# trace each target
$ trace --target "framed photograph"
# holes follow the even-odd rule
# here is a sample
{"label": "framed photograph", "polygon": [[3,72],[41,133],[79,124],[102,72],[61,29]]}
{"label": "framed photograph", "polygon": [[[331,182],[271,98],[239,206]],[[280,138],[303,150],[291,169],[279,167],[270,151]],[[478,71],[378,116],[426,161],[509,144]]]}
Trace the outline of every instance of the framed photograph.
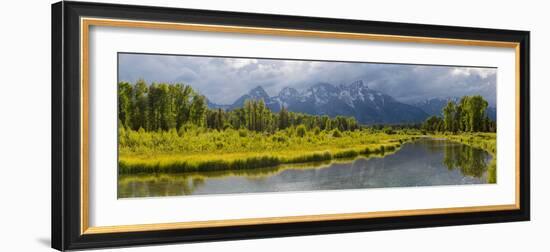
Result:
{"label": "framed photograph", "polygon": [[530,220],[529,168],[529,31],[520,31],[259,14],[64,1],[52,5],[52,248],[63,250],[162,243],[242,239]]}

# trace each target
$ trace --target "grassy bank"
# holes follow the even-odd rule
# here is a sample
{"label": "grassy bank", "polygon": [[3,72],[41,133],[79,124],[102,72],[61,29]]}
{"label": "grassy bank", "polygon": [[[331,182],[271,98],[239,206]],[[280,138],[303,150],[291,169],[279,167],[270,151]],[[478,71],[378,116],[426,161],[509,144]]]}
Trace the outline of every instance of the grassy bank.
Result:
{"label": "grassy bank", "polygon": [[496,183],[496,168],[497,158],[496,137],[496,133],[462,133],[460,134],[437,134],[432,136],[434,137],[445,138],[449,140],[462,143],[473,147],[482,149],[486,151],[492,155],[492,159],[487,171],[488,176],[487,177],[488,183]]}
{"label": "grassy bank", "polygon": [[418,136],[410,134],[388,134],[366,130],[345,132],[324,131],[308,132],[304,135],[296,134],[293,129],[284,130],[273,134],[258,133],[244,130],[206,131],[203,128],[184,132],[137,132],[133,131],[119,132],[119,174],[158,173],[173,173],[234,170],[256,169],[287,164],[296,164],[354,158],[359,156],[384,155],[396,151],[404,143],[412,140]]}
{"label": "grassy bank", "polygon": [[[166,173],[151,173],[129,174],[122,174],[119,178],[118,183],[121,185],[138,182],[143,183],[156,183],[162,181],[169,181],[177,183],[185,183],[189,180],[204,180],[210,178],[219,178],[233,176],[245,176],[248,178],[259,178],[268,177],[282,172],[286,170],[297,170],[322,169],[330,167],[334,164],[346,164],[355,160],[353,157],[349,159],[340,159],[324,161],[293,164],[283,165],[271,167],[252,169],[230,170],[225,170],[205,172]],[[370,154],[369,157],[382,157],[382,154]],[[384,155],[391,154],[386,152]]]}

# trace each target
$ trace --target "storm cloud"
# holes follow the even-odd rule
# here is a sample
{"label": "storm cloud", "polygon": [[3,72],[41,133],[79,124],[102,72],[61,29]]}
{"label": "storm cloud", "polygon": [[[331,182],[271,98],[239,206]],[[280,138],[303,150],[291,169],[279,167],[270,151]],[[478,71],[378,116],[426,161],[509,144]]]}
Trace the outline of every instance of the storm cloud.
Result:
{"label": "storm cloud", "polygon": [[208,98],[212,102],[220,104],[229,104],[253,88],[261,85],[271,96],[277,95],[280,90],[285,87],[291,87],[301,90],[320,82],[330,83],[334,85],[347,84],[357,80],[363,80],[371,88],[392,96],[398,100],[407,103],[412,103],[434,97],[456,97],[479,94],[486,98],[492,106],[496,103],[496,68],[466,67],[419,65],[312,61],[211,57],[140,54],[119,53],[119,81],[134,82],[139,79],[143,79],[149,83],[153,82],[184,83],[190,85]]}

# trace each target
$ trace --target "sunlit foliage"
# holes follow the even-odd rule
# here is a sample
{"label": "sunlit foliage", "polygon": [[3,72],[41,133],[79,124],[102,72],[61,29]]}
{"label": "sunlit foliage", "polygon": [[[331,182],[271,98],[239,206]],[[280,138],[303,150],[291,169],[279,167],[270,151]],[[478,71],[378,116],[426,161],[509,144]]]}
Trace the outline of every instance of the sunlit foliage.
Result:
{"label": "sunlit foliage", "polygon": [[488,103],[482,96],[476,95],[474,96],[463,96],[457,105],[454,101],[449,101],[446,106],[442,110],[443,118],[435,116],[432,116],[427,119],[423,125],[423,129],[432,132],[451,132],[455,133],[460,132],[496,132],[496,121],[490,120],[486,112]]}

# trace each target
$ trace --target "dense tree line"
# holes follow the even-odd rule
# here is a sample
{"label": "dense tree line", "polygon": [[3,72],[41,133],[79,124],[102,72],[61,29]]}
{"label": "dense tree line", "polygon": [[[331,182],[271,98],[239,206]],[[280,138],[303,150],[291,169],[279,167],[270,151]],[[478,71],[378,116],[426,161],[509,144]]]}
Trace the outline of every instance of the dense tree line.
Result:
{"label": "dense tree line", "polygon": [[139,80],[134,85],[127,82],[119,82],[118,87],[118,117],[121,126],[135,130],[143,129],[148,131],[167,130],[174,128],[179,128],[188,123],[200,126],[205,125],[206,105],[206,98],[193,90],[190,86],[178,84],[172,85],[161,83],[154,83],[147,85],[143,80]]}
{"label": "dense tree line", "polygon": [[303,126],[308,130],[319,128],[319,130],[330,130],[337,129],[341,131],[345,131],[354,130],[359,128],[357,121],[352,117],[346,117],[338,116],[330,119],[327,115],[321,116],[310,115],[301,113],[290,112],[284,107],[277,113],[272,112],[265,104],[261,98],[260,100],[246,100],[243,107],[229,111],[224,111],[220,109],[216,110],[209,110],[209,115],[207,121],[207,127],[216,129],[220,129],[230,127],[235,129],[244,128],[252,131],[263,132],[273,132],[291,127]]}
{"label": "dense tree line", "polygon": [[258,132],[267,132],[271,133],[291,127],[308,130],[331,130],[348,131],[358,129],[359,125],[353,117],[338,116],[330,119],[327,115],[317,116],[300,113],[290,112],[284,107],[277,113],[272,112],[265,104],[263,100],[247,100],[243,107],[228,111],[221,109],[208,109],[206,98],[187,85],[178,84],[154,83],[148,85],[142,79],[133,84],[125,82],[118,82],[118,117],[120,126],[134,130],[156,131],[160,130],[164,131],[174,129],[180,130],[186,127],[205,127],[213,129],[222,130],[229,128],[238,129],[246,129]]}
{"label": "dense tree line", "polygon": [[459,132],[496,132],[496,121],[490,120],[486,112],[489,103],[481,97],[483,96],[476,95],[474,96],[465,96],[457,103],[449,101],[446,106],[442,109],[443,117],[431,116],[423,123],[423,129],[430,131],[438,131],[442,132],[444,131],[456,133]]}
{"label": "dense tree line", "polygon": [[[263,100],[246,100],[243,107],[227,111],[220,109],[208,109],[206,98],[187,85],[179,84],[153,83],[149,85],[142,80],[138,80],[136,83],[118,82],[118,118],[121,126],[132,130],[159,131],[166,131],[172,129],[180,130],[189,127],[203,127],[220,130],[229,128],[236,129],[247,129],[252,131],[273,133],[291,127],[314,131],[327,130],[351,131],[361,127],[353,117],[338,116],[331,118],[326,115],[311,115],[289,111],[284,107],[277,113],[272,112],[266,105]],[[483,97],[479,96],[465,96],[457,103],[451,101],[442,109],[443,117],[431,116],[422,124],[421,128],[428,131],[451,132],[496,132],[496,122],[489,119],[486,113],[488,104]],[[395,130],[404,129],[419,129],[419,124],[403,124],[390,127],[386,125],[373,125],[372,129],[379,129],[390,134]]]}

